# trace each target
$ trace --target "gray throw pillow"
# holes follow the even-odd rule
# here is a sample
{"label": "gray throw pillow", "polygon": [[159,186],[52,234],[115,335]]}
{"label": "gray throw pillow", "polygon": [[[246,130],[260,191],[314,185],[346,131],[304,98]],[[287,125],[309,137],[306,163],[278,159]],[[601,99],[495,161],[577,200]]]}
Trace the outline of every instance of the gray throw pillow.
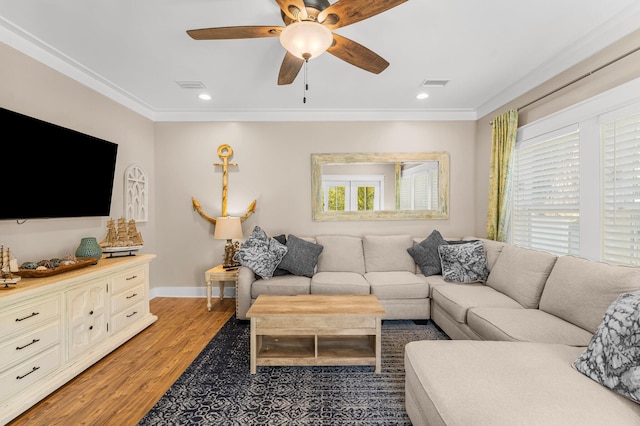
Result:
{"label": "gray throw pillow", "polygon": [[419,243],[407,249],[407,252],[411,255],[423,274],[424,276],[439,275],[442,273],[440,257],[438,251],[438,246],[448,244],[439,231],[434,230],[429,236]]}
{"label": "gray throw pillow", "polygon": [[620,294],[610,306],[584,353],[572,365],[581,373],[604,386],[640,404],[640,292]]}
{"label": "gray throw pillow", "polygon": [[322,245],[309,242],[290,234],[286,242],[287,252],[279,265],[279,268],[288,271],[294,275],[312,277],[319,257],[323,249]]}
{"label": "gray throw pillow", "polygon": [[251,269],[263,279],[268,279],[272,277],[275,270],[287,251],[287,247],[281,244],[273,238],[268,237],[266,233],[258,226],[256,226],[250,236],[237,252],[234,260],[238,261],[240,265],[245,266]]}
{"label": "gray throw pillow", "polygon": [[442,269],[442,274],[445,281],[466,283],[479,282],[485,282],[489,273],[486,255],[482,241],[473,241],[468,243],[456,245],[442,245],[437,248],[439,253]]}

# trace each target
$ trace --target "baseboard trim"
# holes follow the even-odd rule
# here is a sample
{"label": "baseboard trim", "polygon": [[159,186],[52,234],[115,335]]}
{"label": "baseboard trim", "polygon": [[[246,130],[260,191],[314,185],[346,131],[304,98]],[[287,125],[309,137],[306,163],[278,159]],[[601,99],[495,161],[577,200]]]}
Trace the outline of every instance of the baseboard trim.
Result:
{"label": "baseboard trim", "polygon": [[[150,289],[150,299],[157,297],[193,298],[206,298],[206,287],[159,287]],[[231,287],[225,287],[224,292],[224,297],[235,298],[235,288]],[[219,288],[217,284],[212,285],[211,294],[211,298],[219,298]]]}

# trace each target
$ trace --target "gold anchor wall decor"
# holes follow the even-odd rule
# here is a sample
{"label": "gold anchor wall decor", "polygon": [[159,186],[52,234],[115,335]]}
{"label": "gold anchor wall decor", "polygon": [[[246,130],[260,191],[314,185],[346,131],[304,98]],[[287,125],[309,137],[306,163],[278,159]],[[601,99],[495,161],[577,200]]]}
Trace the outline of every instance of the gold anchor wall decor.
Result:
{"label": "gold anchor wall decor", "polygon": [[[237,166],[239,164],[229,163],[229,159],[233,154],[232,148],[227,144],[223,144],[218,147],[217,152],[218,155],[222,161],[222,163],[214,163],[214,166],[222,166],[223,170],[222,204],[222,212],[221,217],[227,217],[227,202],[228,180],[228,167],[233,166]],[[192,199],[193,208],[207,221],[215,225],[216,219],[206,214],[202,208],[201,204],[193,196]],[[242,216],[240,218],[242,222],[255,212],[256,200],[253,200],[249,206],[246,213]]]}

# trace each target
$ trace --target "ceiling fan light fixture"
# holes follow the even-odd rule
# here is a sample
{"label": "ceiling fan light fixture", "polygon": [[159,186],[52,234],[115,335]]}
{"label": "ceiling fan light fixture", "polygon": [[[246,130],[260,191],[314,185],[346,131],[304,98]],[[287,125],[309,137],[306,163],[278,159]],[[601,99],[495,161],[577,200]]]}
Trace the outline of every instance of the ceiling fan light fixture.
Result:
{"label": "ceiling fan light fixture", "polygon": [[283,47],[291,54],[299,58],[307,60],[311,58],[316,58],[326,51],[333,44],[333,36],[330,30],[321,24],[313,21],[299,21],[286,26],[282,31],[280,37],[280,41]]}

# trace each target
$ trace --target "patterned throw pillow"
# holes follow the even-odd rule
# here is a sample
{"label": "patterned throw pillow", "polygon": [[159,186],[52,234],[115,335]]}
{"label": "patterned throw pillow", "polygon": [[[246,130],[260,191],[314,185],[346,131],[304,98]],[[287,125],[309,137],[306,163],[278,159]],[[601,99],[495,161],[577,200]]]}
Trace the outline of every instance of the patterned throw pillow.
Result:
{"label": "patterned throw pillow", "polygon": [[441,245],[446,245],[448,243],[437,230],[433,230],[429,236],[419,243],[407,249],[407,251],[413,258],[415,262],[419,267],[424,276],[439,275],[442,273],[440,258],[438,252],[438,247]]}
{"label": "patterned throw pillow", "polygon": [[280,263],[279,268],[288,271],[294,275],[312,277],[320,254],[323,250],[323,246],[302,239],[290,234],[286,242],[287,252]]}
{"label": "patterned throw pillow", "polygon": [[273,238],[268,237],[266,233],[259,226],[255,226],[254,230],[250,236],[237,252],[234,260],[238,261],[240,265],[248,267],[263,279],[268,279],[272,277],[275,270],[287,251],[287,247]]}
{"label": "patterned throw pillow", "polygon": [[[281,268],[279,264],[278,266],[273,273],[274,278],[276,276],[291,275],[291,273],[290,272],[286,270]],[[275,240],[284,245],[286,245],[286,236],[285,234],[281,234],[273,237]]]}
{"label": "patterned throw pillow", "polygon": [[446,245],[440,245],[438,249],[442,270],[443,277],[446,281],[467,283],[478,282],[485,282],[489,273],[488,265],[486,255],[482,241],[472,241],[464,244]]}
{"label": "patterned throw pillow", "polygon": [[622,294],[610,305],[603,319],[584,353],[572,365],[580,372],[593,380],[614,391],[640,404],[640,292]]}

